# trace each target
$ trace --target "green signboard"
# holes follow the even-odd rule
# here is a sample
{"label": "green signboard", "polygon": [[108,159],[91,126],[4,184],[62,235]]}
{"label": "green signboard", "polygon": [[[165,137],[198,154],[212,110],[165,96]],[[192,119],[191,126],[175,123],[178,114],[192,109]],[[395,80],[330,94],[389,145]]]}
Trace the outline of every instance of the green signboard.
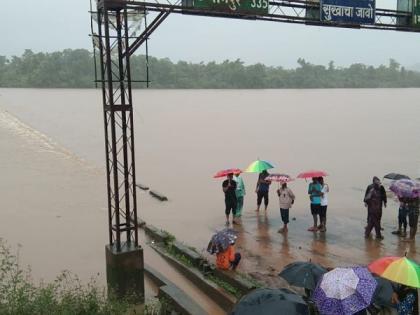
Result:
{"label": "green signboard", "polygon": [[193,0],[192,7],[217,12],[228,13],[250,14],[255,15],[263,15],[268,14],[268,8],[269,4],[268,0]]}

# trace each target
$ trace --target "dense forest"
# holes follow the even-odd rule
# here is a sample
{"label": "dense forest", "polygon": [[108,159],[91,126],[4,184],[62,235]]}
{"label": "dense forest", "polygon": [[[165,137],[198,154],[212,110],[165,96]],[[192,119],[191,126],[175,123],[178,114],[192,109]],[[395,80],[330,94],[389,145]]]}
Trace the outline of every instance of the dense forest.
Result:
{"label": "dense forest", "polygon": [[[407,70],[394,60],[390,59],[389,64],[376,67],[366,65],[359,63],[353,64],[348,67],[335,67],[333,60],[326,66],[312,64],[301,58],[297,60],[298,65],[297,69],[285,69],[281,67],[271,67],[260,64],[246,65],[240,60],[231,61],[227,60],[220,63],[212,62],[195,64],[182,61],[175,63],[166,58],[162,59],[149,57],[149,76],[151,88],[186,88],[191,89],[204,88],[226,89],[235,88],[253,89],[266,88],[375,88],[420,87],[420,73]],[[35,53],[27,49],[22,56],[14,56],[9,58],[0,55],[0,87],[68,88],[90,88],[95,87],[94,63],[92,53],[84,49],[67,49],[59,52],[47,53]],[[140,55],[131,57],[132,73],[132,79],[140,81],[146,79],[146,63],[145,56]],[[145,83],[136,82],[133,87],[140,88],[145,88]]]}

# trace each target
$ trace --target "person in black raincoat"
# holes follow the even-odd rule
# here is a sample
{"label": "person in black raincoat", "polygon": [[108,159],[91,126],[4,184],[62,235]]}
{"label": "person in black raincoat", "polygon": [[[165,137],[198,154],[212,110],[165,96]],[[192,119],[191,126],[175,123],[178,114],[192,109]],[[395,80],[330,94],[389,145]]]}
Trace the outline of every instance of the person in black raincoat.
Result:
{"label": "person in black raincoat", "polygon": [[373,183],[367,187],[365,194],[364,201],[366,206],[368,210],[368,223],[366,227],[365,233],[365,237],[368,239],[373,228],[375,228],[376,236],[377,239],[383,239],[381,232],[381,224],[382,210],[382,206],[386,207],[387,203],[387,198],[385,190],[380,181],[378,177],[374,176],[373,179]]}

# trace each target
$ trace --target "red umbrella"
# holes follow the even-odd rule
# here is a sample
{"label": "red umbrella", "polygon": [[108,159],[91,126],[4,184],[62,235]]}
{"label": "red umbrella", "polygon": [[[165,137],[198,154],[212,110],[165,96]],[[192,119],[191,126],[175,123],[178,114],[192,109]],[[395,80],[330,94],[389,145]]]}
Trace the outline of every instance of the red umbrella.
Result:
{"label": "red umbrella", "polygon": [[214,178],[218,178],[225,177],[229,174],[239,174],[243,171],[237,168],[231,168],[233,169],[228,169],[222,170],[216,173],[213,177]]}
{"label": "red umbrella", "polygon": [[317,170],[310,170],[312,171],[307,171],[299,174],[297,177],[298,178],[304,178],[302,179],[317,177],[321,177],[328,176],[328,174],[326,172]]}

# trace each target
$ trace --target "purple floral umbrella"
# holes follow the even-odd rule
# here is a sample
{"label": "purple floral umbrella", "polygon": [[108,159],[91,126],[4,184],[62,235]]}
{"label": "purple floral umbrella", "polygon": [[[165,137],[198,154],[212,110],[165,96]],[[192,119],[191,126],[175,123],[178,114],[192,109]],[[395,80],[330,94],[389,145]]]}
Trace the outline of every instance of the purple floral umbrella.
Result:
{"label": "purple floral umbrella", "polygon": [[232,243],[237,239],[236,232],[232,229],[227,228],[220,231],[213,235],[208,245],[207,251],[211,254],[216,254],[220,252],[224,252],[229,246]]}
{"label": "purple floral umbrella", "polygon": [[416,198],[420,197],[420,182],[416,180],[405,179],[401,179],[399,180],[393,181],[390,187],[390,190],[395,193],[398,197],[403,198]]}
{"label": "purple floral umbrella", "polygon": [[352,315],[368,307],[371,303],[377,284],[371,273],[365,267],[355,267],[351,268],[337,268],[323,275],[314,292],[312,298],[315,302],[321,314],[328,315]]}

